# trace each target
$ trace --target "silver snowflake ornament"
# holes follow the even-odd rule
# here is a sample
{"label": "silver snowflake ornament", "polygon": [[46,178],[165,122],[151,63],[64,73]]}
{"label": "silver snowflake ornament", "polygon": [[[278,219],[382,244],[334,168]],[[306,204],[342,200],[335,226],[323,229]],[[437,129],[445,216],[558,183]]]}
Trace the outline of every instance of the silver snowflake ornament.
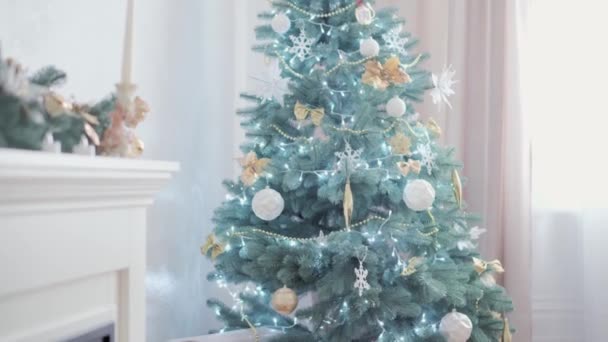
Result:
{"label": "silver snowflake ornament", "polygon": [[292,35],[289,37],[293,44],[291,48],[290,46],[289,52],[294,54],[302,61],[303,61],[310,56],[312,45],[316,42],[316,38],[308,38],[304,30],[301,30],[299,36],[294,36]]}
{"label": "silver snowflake ornament", "polygon": [[437,155],[432,149],[431,144],[420,144],[414,154],[420,155],[420,161],[421,165],[425,167],[429,176],[432,175],[432,171],[436,166],[436,162],[435,162]]}
{"label": "silver snowflake ornament", "polygon": [[352,171],[360,167],[361,163],[361,159],[362,149],[354,150],[352,148],[348,142],[345,143],[345,148],[343,152],[335,152],[335,156],[337,157],[336,169],[344,171]]}
{"label": "silver snowflake ornament", "polygon": [[273,59],[260,78],[253,78],[262,84],[261,89],[260,87],[261,96],[267,99],[273,99],[283,106],[284,104],[284,96],[289,93],[289,87],[288,89],[289,79],[282,78],[281,74],[281,70],[278,59]]}
{"label": "silver snowflake ornament", "polygon": [[382,36],[386,46],[389,50],[394,51],[398,53],[403,56],[407,56],[408,54],[405,48],[405,44],[409,43],[409,38],[400,36],[400,30],[392,30]]}
{"label": "silver snowflake ornament", "polygon": [[453,85],[458,82],[453,79],[456,73],[451,65],[448,67],[444,68],[440,75],[432,74],[432,78],[433,88],[430,93],[431,94],[433,103],[439,106],[440,110],[443,103],[447,104],[450,109],[452,108],[451,104],[448,98],[456,93],[453,89]]}
{"label": "silver snowflake ornament", "polygon": [[369,290],[371,287],[369,283],[367,282],[368,270],[367,270],[363,267],[363,263],[360,259],[359,262],[359,267],[354,269],[356,279],[353,287],[359,290],[359,296],[362,296],[364,290]]}

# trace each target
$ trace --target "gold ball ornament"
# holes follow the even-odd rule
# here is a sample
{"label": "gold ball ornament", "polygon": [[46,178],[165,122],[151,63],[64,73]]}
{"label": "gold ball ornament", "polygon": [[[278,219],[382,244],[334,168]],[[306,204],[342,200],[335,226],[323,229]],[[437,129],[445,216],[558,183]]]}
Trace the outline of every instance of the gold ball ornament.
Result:
{"label": "gold ball ornament", "polygon": [[139,157],[143,154],[145,146],[143,141],[139,138],[135,138],[132,142],[129,150],[129,154],[128,157],[133,158],[137,158]]}
{"label": "gold ball ornament", "polygon": [[289,315],[294,311],[298,304],[298,298],[296,293],[291,289],[285,286],[277,290],[273,294],[271,300],[271,304],[274,310],[284,315]]}

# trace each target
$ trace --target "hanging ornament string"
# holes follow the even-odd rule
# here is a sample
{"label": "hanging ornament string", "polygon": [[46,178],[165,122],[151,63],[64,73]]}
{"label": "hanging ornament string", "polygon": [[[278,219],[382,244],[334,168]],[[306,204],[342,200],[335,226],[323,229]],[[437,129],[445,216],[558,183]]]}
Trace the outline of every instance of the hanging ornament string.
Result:
{"label": "hanging ornament string", "polygon": [[308,11],[304,9],[289,1],[284,0],[280,1],[276,1],[268,0],[269,3],[276,6],[281,5],[288,6],[297,11],[301,13],[309,16],[313,18],[327,18],[339,15],[348,11],[356,7],[359,1],[350,4],[345,6],[326,13],[316,13]]}

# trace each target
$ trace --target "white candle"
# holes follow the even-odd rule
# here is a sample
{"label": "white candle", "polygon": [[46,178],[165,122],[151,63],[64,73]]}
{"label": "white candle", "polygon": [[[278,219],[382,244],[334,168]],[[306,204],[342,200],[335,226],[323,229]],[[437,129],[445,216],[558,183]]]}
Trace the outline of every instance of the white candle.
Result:
{"label": "white candle", "polygon": [[134,0],[127,0],[127,4],[126,23],[124,41],[123,51],[122,72],[122,79],[121,83],[124,85],[131,85],[132,61],[133,37],[133,26],[134,4]]}

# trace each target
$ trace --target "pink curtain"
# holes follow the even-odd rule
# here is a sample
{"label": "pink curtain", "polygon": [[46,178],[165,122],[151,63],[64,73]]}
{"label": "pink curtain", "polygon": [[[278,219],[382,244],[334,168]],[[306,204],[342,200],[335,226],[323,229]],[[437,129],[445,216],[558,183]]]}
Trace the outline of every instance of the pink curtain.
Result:
{"label": "pink curtain", "polygon": [[520,33],[524,16],[523,0],[477,0],[457,1],[435,0],[379,0],[377,4],[397,6],[407,20],[406,29],[420,39],[420,51],[429,51],[432,57],[426,66],[437,74],[446,66],[452,65],[457,73],[456,95],[452,99],[453,109],[445,108],[440,110],[427,98],[419,110],[423,117],[433,117],[444,128],[444,143],[456,147],[459,159],[464,163],[463,175],[466,179],[465,195],[470,211],[483,215],[482,225],[489,230],[480,240],[480,249],[486,259],[501,259],[506,269],[502,281],[513,298],[516,309],[510,319],[518,331],[515,341],[531,341],[531,325],[530,194],[530,181],[529,148],[526,122],[520,107],[519,60]]}

